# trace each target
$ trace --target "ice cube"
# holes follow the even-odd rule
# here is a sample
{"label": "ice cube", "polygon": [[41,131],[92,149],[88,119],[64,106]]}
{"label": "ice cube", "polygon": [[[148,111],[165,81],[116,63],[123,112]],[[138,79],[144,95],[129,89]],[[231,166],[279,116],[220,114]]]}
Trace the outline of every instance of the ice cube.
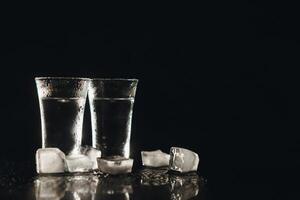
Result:
{"label": "ice cube", "polygon": [[177,176],[179,175],[171,175],[170,178],[170,183],[171,199],[174,200],[187,200],[192,198],[198,195],[199,191],[199,177],[195,172],[194,174],[190,174],[185,176],[183,175]]}
{"label": "ice cube", "polygon": [[170,157],[171,155],[169,168],[172,170],[185,173],[183,172],[197,171],[198,166],[199,162],[199,158],[198,154],[190,150],[182,148],[176,147],[171,147],[170,152]]}
{"label": "ice cube", "polygon": [[93,168],[93,162],[88,158],[90,157],[80,154],[73,154],[75,155],[71,155],[67,156],[65,160],[66,164],[66,171],[69,172],[87,172],[92,170]]}
{"label": "ice cube", "polygon": [[131,173],[133,164],[133,159],[123,158],[125,157],[114,156],[116,157],[106,158],[99,158],[97,159],[98,163],[98,166],[101,171],[108,174],[114,174],[112,175],[118,174],[122,174]]}
{"label": "ice cube", "polygon": [[63,173],[65,168],[64,169],[65,163],[65,154],[57,148],[41,148],[36,151],[36,169],[37,173]]}
{"label": "ice cube", "polygon": [[89,146],[83,146],[81,149],[81,153],[89,157],[89,158],[93,163],[93,167],[91,168],[95,169],[98,169],[97,158],[100,158],[101,156],[101,151]]}
{"label": "ice cube", "polygon": [[35,192],[36,200],[57,200],[62,199],[65,195],[65,189],[66,187],[64,177],[56,177],[50,176],[48,177],[40,177],[36,180],[35,181]]}
{"label": "ice cube", "polygon": [[142,185],[149,186],[160,186],[168,184],[169,180],[168,168],[146,168],[142,170],[141,170],[139,174],[141,179],[140,178],[140,182]]}
{"label": "ice cube", "polygon": [[162,150],[156,150],[154,151],[143,151],[141,152],[142,162],[143,166],[153,167],[157,167],[168,166],[169,164],[170,159],[170,155],[161,151]]}

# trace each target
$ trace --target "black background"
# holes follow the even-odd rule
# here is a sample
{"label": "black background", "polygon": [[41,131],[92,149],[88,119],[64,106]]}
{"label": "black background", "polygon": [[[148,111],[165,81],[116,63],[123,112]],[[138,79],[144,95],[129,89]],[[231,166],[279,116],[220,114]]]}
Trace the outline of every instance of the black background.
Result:
{"label": "black background", "polygon": [[[38,99],[35,86],[34,77],[39,76],[121,77],[126,78],[139,78],[139,82],[134,111],[132,139],[132,155],[137,158],[141,149],[148,150],[161,149],[168,152],[170,146],[182,146],[193,150],[200,154],[200,173],[214,177],[218,175],[233,176],[248,179],[257,172],[269,172],[269,174],[287,174],[291,177],[300,165],[300,141],[298,123],[299,93],[299,74],[296,70],[299,66],[299,22],[297,6],[289,3],[269,1],[248,1],[226,2],[202,2],[198,5],[174,4],[114,5],[113,9],[107,5],[95,5],[87,9],[83,6],[75,9],[74,5],[58,6],[43,5],[39,8],[21,5],[10,7],[1,19],[0,57],[1,77],[1,108],[0,121],[1,127],[0,150],[1,160],[33,160],[35,150],[41,146]],[[84,127],[85,143],[89,143],[89,115],[88,110]]]}

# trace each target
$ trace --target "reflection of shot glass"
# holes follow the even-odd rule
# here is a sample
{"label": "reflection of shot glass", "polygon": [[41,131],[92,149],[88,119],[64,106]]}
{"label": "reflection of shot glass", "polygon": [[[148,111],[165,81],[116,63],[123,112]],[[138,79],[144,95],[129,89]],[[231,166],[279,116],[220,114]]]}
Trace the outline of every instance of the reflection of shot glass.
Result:
{"label": "reflection of shot glass", "polygon": [[42,148],[51,147],[56,147],[63,151],[65,154],[76,153],[78,152],[81,144],[82,136],[83,117],[89,81],[89,79],[83,78],[48,77],[37,77],[35,79],[37,87],[39,100],[41,118],[42,136]]}
{"label": "reflection of shot glass", "polygon": [[133,178],[129,176],[109,176],[105,178],[104,178],[99,182],[97,190],[97,197],[102,200],[114,199],[123,200],[128,200],[133,199],[132,196],[134,192],[133,190],[134,178]]}
{"label": "reflection of shot glass", "polygon": [[128,158],[130,153],[130,144],[131,126],[133,107],[135,94],[138,81],[137,79],[92,79],[90,84],[89,93],[89,99],[91,110],[92,131],[93,139],[92,137],[93,147],[101,150],[103,158],[104,157],[120,156]]}

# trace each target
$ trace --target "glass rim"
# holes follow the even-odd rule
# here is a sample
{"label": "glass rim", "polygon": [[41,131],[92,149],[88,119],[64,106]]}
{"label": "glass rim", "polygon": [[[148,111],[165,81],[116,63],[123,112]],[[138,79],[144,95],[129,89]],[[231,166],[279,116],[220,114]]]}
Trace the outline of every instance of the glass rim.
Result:
{"label": "glass rim", "polygon": [[35,77],[35,80],[91,80],[90,78],[80,77]]}
{"label": "glass rim", "polygon": [[135,78],[128,78],[130,79],[124,78],[92,78],[89,80],[94,81],[92,80],[99,81],[129,81],[138,82],[139,80]]}

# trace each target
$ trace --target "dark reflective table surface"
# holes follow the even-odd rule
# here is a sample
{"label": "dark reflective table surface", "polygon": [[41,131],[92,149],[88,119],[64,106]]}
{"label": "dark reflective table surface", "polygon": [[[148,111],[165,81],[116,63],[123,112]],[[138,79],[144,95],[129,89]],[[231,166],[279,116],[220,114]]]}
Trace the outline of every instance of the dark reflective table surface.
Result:
{"label": "dark reflective table surface", "polygon": [[90,174],[62,175],[42,176],[35,173],[33,163],[27,163],[3,162],[0,171],[0,200],[6,199],[51,200],[104,200],[114,199],[118,200],[141,199],[168,199],[177,200],[200,199],[202,200],[207,199],[207,179],[197,173],[179,174],[171,173],[165,168],[156,169],[148,168],[144,168],[136,170],[132,174],[115,176],[111,176],[100,174]]}

